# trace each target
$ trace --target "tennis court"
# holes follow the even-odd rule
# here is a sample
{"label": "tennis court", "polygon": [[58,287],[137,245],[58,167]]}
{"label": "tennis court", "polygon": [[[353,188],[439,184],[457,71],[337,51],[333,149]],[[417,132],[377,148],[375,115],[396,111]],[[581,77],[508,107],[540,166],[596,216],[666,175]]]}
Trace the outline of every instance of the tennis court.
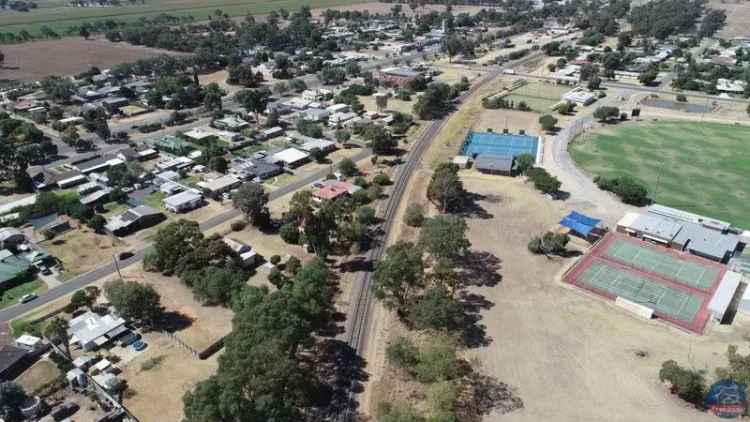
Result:
{"label": "tennis court", "polygon": [[610,232],[601,240],[565,274],[563,281],[606,298],[615,300],[620,297],[652,309],[654,316],[667,321],[679,327],[699,334],[702,333],[709,318],[708,303],[725,271],[724,267],[694,256],[655,246],[640,240]]}
{"label": "tennis court", "polygon": [[686,285],[695,288],[706,291],[710,290],[719,275],[719,269],[690,260],[680,259],[665,252],[661,252],[647,246],[643,246],[625,239],[616,239],[607,246],[603,256],[626,264],[637,269],[653,273],[663,277]]}
{"label": "tennis court", "polygon": [[687,325],[692,325],[706,298],[702,298],[687,291],[680,290],[657,282],[639,274],[609,265],[603,262],[597,261],[585,269],[577,280],[580,284],[609,296],[621,297],[653,309],[656,314],[662,318],[675,319]]}
{"label": "tennis court", "polygon": [[523,154],[530,154],[536,159],[538,150],[539,138],[535,136],[516,134],[503,134],[491,132],[472,132],[468,134],[461,151],[462,155],[474,157],[479,154],[483,154],[497,156],[516,157]]}

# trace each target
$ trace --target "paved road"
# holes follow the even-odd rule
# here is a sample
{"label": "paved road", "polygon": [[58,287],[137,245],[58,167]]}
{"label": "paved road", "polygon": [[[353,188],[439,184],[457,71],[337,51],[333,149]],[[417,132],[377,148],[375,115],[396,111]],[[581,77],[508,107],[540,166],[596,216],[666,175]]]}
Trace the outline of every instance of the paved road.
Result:
{"label": "paved road", "polygon": [[[57,287],[40,294],[38,299],[25,304],[18,304],[0,311],[0,321],[7,321],[19,316],[35,308],[56,300],[72,292],[113,274],[117,271],[114,262],[103,265],[87,273],[81,275]],[[269,199],[273,200],[307,186],[329,174],[329,169],[324,169],[273,191],[269,195]],[[216,227],[228,221],[241,215],[240,211],[233,208],[222,213],[216,215],[200,223],[201,230],[205,231]],[[148,243],[141,248],[133,251],[134,255],[126,260],[119,261],[118,266],[122,269],[137,263],[143,259],[146,251],[153,243]],[[368,158],[373,152],[365,147],[350,158],[356,162]]]}

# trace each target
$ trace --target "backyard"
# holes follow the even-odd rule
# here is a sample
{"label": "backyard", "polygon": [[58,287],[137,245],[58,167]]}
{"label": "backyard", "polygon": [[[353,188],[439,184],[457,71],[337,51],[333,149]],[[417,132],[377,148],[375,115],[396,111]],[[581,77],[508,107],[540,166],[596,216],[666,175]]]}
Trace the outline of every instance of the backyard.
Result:
{"label": "backyard", "polygon": [[750,145],[746,141],[750,131],[746,126],[710,123],[665,122],[625,124],[600,130],[592,134],[581,137],[571,144],[570,153],[577,164],[592,175],[609,177],[630,176],[644,184],[649,192],[649,196],[654,202],[727,221],[741,227],[750,227],[750,208],[747,203],[750,198],[750,186],[747,182],[747,176],[750,169]]}

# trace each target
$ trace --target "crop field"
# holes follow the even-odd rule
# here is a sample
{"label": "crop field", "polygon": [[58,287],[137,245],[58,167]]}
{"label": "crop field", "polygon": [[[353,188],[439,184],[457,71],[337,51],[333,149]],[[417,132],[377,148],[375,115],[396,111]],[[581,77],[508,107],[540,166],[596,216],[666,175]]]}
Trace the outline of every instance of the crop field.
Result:
{"label": "crop field", "polygon": [[60,33],[72,26],[76,26],[86,22],[111,19],[128,22],[165,13],[175,16],[193,16],[196,21],[207,20],[209,15],[216,9],[220,9],[231,17],[260,14],[264,14],[283,8],[292,11],[299,9],[303,5],[308,5],[312,8],[317,8],[347,5],[366,2],[361,0],[198,0],[145,0],[143,4],[114,7],[101,7],[79,8],[61,6],[52,2],[29,12],[19,12],[3,11],[0,15],[0,32],[19,32],[24,29],[30,33],[38,33],[43,24]]}
{"label": "crop field", "polygon": [[629,176],[643,183],[649,192],[649,196],[654,202],[727,221],[744,228],[750,228],[750,184],[746,181],[750,170],[750,128],[744,126],[712,123],[665,122],[627,124],[608,128],[579,138],[570,145],[570,152],[576,163],[590,174],[609,177]]}

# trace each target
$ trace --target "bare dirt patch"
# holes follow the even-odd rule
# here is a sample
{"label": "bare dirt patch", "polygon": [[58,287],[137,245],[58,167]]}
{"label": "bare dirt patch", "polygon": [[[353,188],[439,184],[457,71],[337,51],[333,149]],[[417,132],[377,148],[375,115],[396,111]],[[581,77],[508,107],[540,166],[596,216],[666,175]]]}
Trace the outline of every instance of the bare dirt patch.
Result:
{"label": "bare dirt patch", "polygon": [[124,43],[112,43],[102,38],[86,40],[77,37],[2,46],[5,57],[4,67],[0,67],[0,80],[11,80],[32,81],[39,80],[51,75],[65,75],[78,73],[86,70],[93,66],[105,69],[119,63],[132,62],[140,59],[154,57],[165,54],[174,55],[181,54],[164,50],[131,45]]}
{"label": "bare dirt patch", "polygon": [[475,249],[491,253],[501,260],[502,281],[496,287],[475,287],[472,291],[483,296],[491,306],[483,312],[482,322],[490,345],[470,352],[480,361],[485,372],[514,387],[524,403],[524,408],[507,415],[493,414],[487,420],[537,421],[542,420],[570,421],[591,420],[634,421],[671,420],[714,420],[712,416],[692,410],[671,396],[658,380],[659,367],[664,360],[673,359],[697,369],[713,370],[716,366],[725,364],[724,354],[729,343],[741,344],[749,321],[739,317],[732,326],[710,327],[704,336],[690,335],[655,322],[640,320],[602,301],[562,285],[556,279],[571,261],[534,256],[527,251],[526,245],[531,235],[556,227],[557,220],[567,211],[565,203],[549,201],[519,179],[487,176],[468,171],[461,176],[467,190],[486,197],[477,203],[492,218],[469,218],[469,237]]}

